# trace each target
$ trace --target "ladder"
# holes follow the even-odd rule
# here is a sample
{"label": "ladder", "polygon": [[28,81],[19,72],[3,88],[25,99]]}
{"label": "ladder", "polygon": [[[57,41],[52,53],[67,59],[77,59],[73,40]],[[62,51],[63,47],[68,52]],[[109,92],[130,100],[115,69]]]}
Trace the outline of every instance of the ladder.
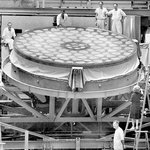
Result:
{"label": "ladder", "polygon": [[[148,131],[141,131],[143,119],[145,106],[147,94],[148,87],[149,77],[150,67],[148,67],[148,71],[147,69],[145,76],[145,80],[144,84],[145,82],[144,94],[143,94],[144,96],[141,113],[141,116],[139,130],[137,131],[135,131],[135,138],[127,137],[126,138],[126,133],[129,132],[130,132],[132,131],[128,128],[129,126],[130,121],[131,123],[130,112],[127,119],[127,122],[124,133],[125,139],[127,139],[131,141],[132,140],[134,140],[133,144],[134,143],[132,146],[130,145],[131,146],[126,145],[126,147],[131,148],[131,147],[135,150],[138,150],[139,146],[140,141],[141,142],[145,142],[147,144],[145,145],[148,150],[149,150],[149,146],[148,135]],[[141,138],[141,134],[144,134],[145,138],[143,139]],[[142,147],[139,148],[142,149]],[[143,148],[145,148],[144,146]]]}

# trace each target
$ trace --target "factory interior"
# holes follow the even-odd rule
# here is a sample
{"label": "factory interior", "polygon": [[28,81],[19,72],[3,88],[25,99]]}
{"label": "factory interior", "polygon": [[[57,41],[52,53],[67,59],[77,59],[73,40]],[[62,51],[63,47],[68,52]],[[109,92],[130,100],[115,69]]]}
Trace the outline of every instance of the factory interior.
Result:
{"label": "factory interior", "polygon": [[[105,6],[109,11],[113,9],[113,4],[117,3],[119,8],[125,12],[126,16],[122,24],[122,34],[114,33],[112,29],[111,15],[107,17],[106,29],[99,29],[95,23],[95,11],[99,4],[100,0],[0,0],[0,16],[1,50],[0,91],[0,150],[114,150],[113,146],[114,134],[113,121],[118,120],[120,126],[124,132],[124,150],[150,150],[150,80],[149,76],[150,72],[150,0],[102,0]],[[132,89],[137,84],[142,88],[143,95],[140,101],[141,113],[138,130],[130,130],[131,124],[130,112]],[[2,34],[9,21],[11,22],[16,34],[13,45],[13,49],[10,51],[9,47],[3,43]],[[63,9],[69,15],[65,26],[59,27],[54,25],[55,18]],[[140,59],[138,55],[138,49],[141,53]]]}

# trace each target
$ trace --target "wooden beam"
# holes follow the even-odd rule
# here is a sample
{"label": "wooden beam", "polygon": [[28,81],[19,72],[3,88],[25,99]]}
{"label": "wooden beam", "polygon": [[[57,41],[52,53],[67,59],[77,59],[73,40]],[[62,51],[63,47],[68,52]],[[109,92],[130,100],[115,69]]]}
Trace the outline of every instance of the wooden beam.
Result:
{"label": "wooden beam", "polygon": [[80,125],[88,131],[91,131],[88,127],[83,124],[84,123],[79,122]]}
{"label": "wooden beam", "polygon": [[118,107],[113,111],[109,114],[104,117],[104,119],[107,118],[109,118],[115,115],[119,112],[131,105],[131,103],[132,102],[128,101],[124,103]]}
{"label": "wooden beam", "polygon": [[0,103],[12,103],[14,101],[10,100],[0,100]]}
{"label": "wooden beam", "polygon": [[[21,15],[32,16],[30,15],[35,16],[33,15],[37,16],[37,14],[40,16],[52,16],[58,14],[60,12],[60,8],[56,8],[54,9],[52,8],[38,9],[38,11],[36,7],[35,9],[33,8],[4,8],[6,9],[0,8],[0,13],[3,15]],[[68,7],[67,12],[71,17],[73,16],[77,17],[77,16],[81,17],[82,16],[90,17],[94,17],[95,15],[94,11],[96,10],[92,8],[93,9],[74,8],[69,8]],[[133,15],[146,16],[150,16],[150,10],[148,9],[124,9],[125,13],[128,15]]]}
{"label": "wooden beam", "polygon": [[[11,117],[13,118],[9,117],[0,117],[0,121],[6,123],[39,123],[44,122],[42,123],[46,122],[44,123],[49,122],[47,123],[54,122],[52,123],[57,122],[63,122],[61,123],[70,122],[97,122],[99,121],[91,119],[91,117],[60,117],[59,119],[55,120],[56,121],[49,119],[50,120],[41,119],[43,118],[27,117]],[[105,117],[100,119],[102,120],[100,121],[99,122],[113,122],[114,120],[118,120],[120,122],[125,122],[127,121],[127,117],[107,117],[105,118]],[[150,117],[145,117],[143,120],[143,122],[150,122]]]}
{"label": "wooden beam", "polygon": [[63,127],[64,122],[62,123],[53,130],[55,131],[61,127],[62,125]]}
{"label": "wooden beam", "polygon": [[[76,139],[53,139],[55,140],[43,141],[29,141],[29,149],[43,149],[44,144],[48,143],[47,144],[47,146],[50,142],[53,149],[76,149]],[[103,140],[97,139],[80,139],[80,148],[83,149],[102,149],[106,148],[107,149],[111,149],[111,144],[112,140],[108,139],[107,141],[107,139]],[[6,141],[6,144],[4,145],[4,149],[9,149],[9,150],[13,149],[17,150],[18,149],[24,149],[24,141]],[[105,142],[105,147],[103,147],[104,145]]]}
{"label": "wooden beam", "polygon": [[1,132],[2,126],[0,124],[0,150],[4,150],[3,145],[6,143],[2,142],[2,130]]}
{"label": "wooden beam", "polygon": [[49,114],[50,118],[53,118],[54,120],[55,116],[55,97],[50,97],[49,104]]}
{"label": "wooden beam", "polygon": [[80,150],[80,138],[76,138],[76,150]]}
{"label": "wooden beam", "polygon": [[21,106],[26,109],[34,115],[34,116],[46,119],[48,119],[48,118],[37,111],[29,106],[29,105],[24,102],[18,97],[15,96],[8,91],[1,87],[1,89],[2,93],[14,101]]}
{"label": "wooden beam", "polygon": [[[8,124],[1,122],[0,121],[0,126],[2,126],[6,128],[12,129],[20,132],[25,133],[27,130],[21,128]],[[54,139],[47,136],[33,132],[30,131],[29,134],[34,136],[39,137],[43,139],[43,138],[50,139]]]}
{"label": "wooden beam", "polygon": [[55,120],[58,120],[59,117],[60,119],[60,117],[64,111],[68,104],[70,100],[69,98],[67,99],[66,100],[63,105],[56,117]]}
{"label": "wooden beam", "polygon": [[23,149],[28,150],[29,148],[29,142],[28,144],[29,138],[29,131],[25,131],[25,148]]}
{"label": "wooden beam", "polygon": [[1,130],[2,126],[0,124],[0,144],[2,141],[2,131]]}
{"label": "wooden beam", "polygon": [[128,101],[129,100],[103,100],[102,105],[104,107],[110,107],[114,108],[115,106],[115,108],[119,106]]}
{"label": "wooden beam", "polygon": [[[3,109],[4,110],[5,110],[11,113],[19,114],[25,116],[33,116],[32,113],[31,113],[22,107],[10,107],[6,105],[1,105],[0,103],[0,105]],[[7,115],[5,116],[9,115],[8,116],[12,114],[1,114],[2,116],[5,115],[3,116]]]}
{"label": "wooden beam", "polygon": [[90,117],[59,117],[61,118],[55,121],[60,122],[95,122],[97,121]]}
{"label": "wooden beam", "polygon": [[45,8],[45,0],[42,0],[42,8]]}
{"label": "wooden beam", "polygon": [[83,104],[85,105],[86,109],[88,112],[91,118],[91,119],[95,120],[95,117],[90,107],[89,106],[89,105],[86,100],[87,99],[82,99]]}
{"label": "wooden beam", "polygon": [[79,105],[79,99],[72,99],[72,113],[74,114],[78,114],[80,112],[78,111]]}
{"label": "wooden beam", "polygon": [[147,99],[148,105],[148,109],[150,109],[150,101],[149,94],[147,94]]}
{"label": "wooden beam", "polygon": [[98,98],[97,101],[97,120],[99,120],[100,122],[102,115],[102,105],[103,99],[102,98]]}

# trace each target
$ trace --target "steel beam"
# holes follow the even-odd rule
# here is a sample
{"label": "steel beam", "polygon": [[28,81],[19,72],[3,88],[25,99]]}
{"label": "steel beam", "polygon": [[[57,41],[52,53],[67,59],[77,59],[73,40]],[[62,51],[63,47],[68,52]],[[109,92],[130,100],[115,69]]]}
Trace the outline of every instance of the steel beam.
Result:
{"label": "steel beam", "polygon": [[[41,118],[29,117],[11,117],[13,118],[9,117],[0,117],[0,121],[2,122],[9,123],[15,123],[19,122],[20,123],[32,123],[47,122],[63,122],[61,123],[69,122],[98,122],[100,121],[95,120],[96,121],[93,121],[93,119],[90,118],[92,117],[61,117],[58,119],[54,121],[50,119],[48,120],[47,118],[46,120]],[[120,122],[125,122],[127,121],[127,117],[123,117],[124,116],[120,117],[109,117],[111,118],[107,117],[101,118],[100,122],[112,122],[115,120],[118,120]],[[150,122],[150,117],[145,117],[144,120],[144,122]]]}
{"label": "steel beam", "polygon": [[[56,15],[60,12],[61,8],[57,8],[53,9],[54,8],[50,8],[38,9],[37,11],[37,8],[7,8],[3,9],[5,8],[0,8],[0,14],[4,15],[8,14],[6,15],[21,15],[32,16],[36,15],[37,17],[37,15],[42,16],[52,16]],[[95,9],[93,8],[89,9],[75,8],[64,8],[66,9],[68,14],[70,15],[68,16],[83,16],[94,17],[95,15]],[[124,9],[125,13],[128,15],[133,15],[146,16],[150,16],[150,10],[148,9]]]}
{"label": "steel beam", "polygon": [[82,99],[82,101],[84,105],[86,108],[86,109],[90,116],[92,120],[96,120],[95,119],[94,115],[90,107],[89,106],[89,105],[86,100],[87,99]]}
{"label": "steel beam", "polygon": [[80,138],[76,138],[76,150],[80,150]]}
{"label": "steel beam", "polygon": [[5,95],[14,101],[21,106],[26,109],[34,115],[34,116],[46,119],[48,119],[48,118],[37,111],[29,106],[29,105],[22,101],[20,98],[15,96],[8,91],[6,90],[2,87],[0,88],[2,89],[0,89],[3,95],[4,94]]}
{"label": "steel beam", "polygon": [[66,108],[70,100],[69,98],[67,99],[66,100],[63,105],[56,117],[55,120],[55,121],[58,120]]}
{"label": "steel beam", "polygon": [[28,144],[29,138],[29,131],[25,131],[25,148],[23,149],[28,150],[29,148],[29,142]]}
{"label": "steel beam", "polygon": [[[29,141],[29,149],[43,149],[45,144],[46,146],[47,144],[47,148],[53,147],[51,148],[55,149],[76,149],[76,139],[55,139],[57,140],[43,141]],[[111,146],[112,140],[108,139],[107,141],[107,139],[103,140],[97,139],[80,139],[80,148],[88,149],[91,148],[89,149],[98,148],[107,149],[111,149]],[[6,144],[4,145],[4,149],[24,149],[24,141],[6,141]]]}
{"label": "steel beam", "polygon": [[53,119],[55,118],[55,97],[50,97],[49,104],[49,117]]}
{"label": "steel beam", "polygon": [[101,98],[97,99],[97,120],[100,121],[102,116],[102,106],[103,100],[104,99]]}
{"label": "steel beam", "polygon": [[131,103],[132,102],[128,101],[124,103],[118,107],[113,111],[109,114],[104,117],[105,118],[109,118],[115,115],[119,112],[131,105]]}

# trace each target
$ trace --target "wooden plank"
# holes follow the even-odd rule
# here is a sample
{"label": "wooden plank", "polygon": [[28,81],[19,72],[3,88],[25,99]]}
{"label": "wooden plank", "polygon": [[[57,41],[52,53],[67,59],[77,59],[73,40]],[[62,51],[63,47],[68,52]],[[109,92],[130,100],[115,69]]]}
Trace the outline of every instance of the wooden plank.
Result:
{"label": "wooden plank", "polygon": [[79,105],[79,99],[72,99],[72,113],[74,114],[78,114],[80,112],[78,111]]}
{"label": "wooden plank", "polygon": [[86,109],[88,112],[91,118],[91,119],[95,120],[95,117],[90,107],[89,106],[89,105],[86,100],[87,99],[82,99],[83,104],[85,105]]}
{"label": "wooden plank", "polygon": [[25,131],[25,148],[23,149],[28,150],[29,148],[29,142],[28,144],[29,138],[29,131]]}
{"label": "wooden plank", "polygon": [[111,108],[115,107],[115,108],[119,106],[128,101],[129,100],[103,100],[102,105],[104,107],[113,107]]}
{"label": "wooden plank", "polygon": [[67,99],[66,100],[63,105],[56,117],[55,120],[58,120],[59,117],[60,119],[60,117],[66,108],[70,100],[69,98]]}
{"label": "wooden plank", "polygon": [[[20,132],[25,133],[27,130],[21,128],[8,124],[1,122],[0,121],[0,125],[6,127],[4,128],[8,128],[19,131]],[[52,139],[54,139],[47,136],[33,132],[30,131],[29,134],[32,135],[42,138]]]}
{"label": "wooden plank", "polygon": [[[60,12],[60,8],[54,8],[56,9],[51,8],[39,9],[38,10],[33,8],[5,8],[6,9],[0,8],[0,13],[3,15],[24,15],[29,16],[33,15],[37,16],[37,12],[38,14],[38,16],[52,16],[56,15]],[[78,8],[74,8],[68,9],[67,7],[67,13],[68,13],[70,17],[77,16],[75,17],[80,16],[80,17],[83,16],[91,17],[95,16],[95,9],[88,9]],[[142,10],[138,9],[140,10],[135,10],[127,8],[128,9],[124,9],[125,13],[128,15],[133,15],[146,16],[150,16],[150,11],[148,9]]]}
{"label": "wooden plank", "polygon": [[24,102],[19,98],[15,96],[9,92],[7,91],[3,88],[1,88],[3,94],[5,95],[14,101],[21,106],[26,109],[33,114],[33,115],[42,118],[40,117],[47,119],[48,119],[48,118],[37,111],[29,106],[29,105]]}
{"label": "wooden plank", "polygon": [[113,116],[124,109],[131,105],[131,103],[132,102],[128,101],[124,103],[118,107],[113,111],[109,114],[104,117],[105,118],[109,118]]}
{"label": "wooden plank", "polygon": [[[2,117],[1,116],[0,121],[7,123],[18,123],[16,122],[23,123],[33,123],[48,122],[55,122],[51,119],[47,120],[39,118],[31,117],[12,117],[14,118],[8,117]],[[68,122],[99,122],[95,120],[95,121],[89,117],[61,117],[58,119],[54,121],[57,122],[63,122],[61,123]],[[125,122],[127,121],[127,117],[113,117],[109,118],[101,118],[101,122],[114,122],[112,121],[117,120],[121,122]],[[143,122],[150,122],[150,117],[146,117]]]}
{"label": "wooden plank", "polygon": [[76,150],[80,150],[80,138],[76,138]]}
{"label": "wooden plank", "polygon": [[101,98],[97,99],[97,120],[100,120],[102,116],[102,106],[103,100],[104,99]]}
{"label": "wooden plank", "polygon": [[79,123],[80,125],[88,131],[91,131],[87,126],[80,122]]}
{"label": "wooden plank", "polygon": [[[50,143],[53,149],[75,149],[76,147],[76,139],[55,139],[57,140],[53,139],[55,140],[43,141],[29,141],[29,149],[43,149],[44,143],[48,145]],[[96,148],[94,149],[99,149],[104,148],[104,144],[105,146],[105,148],[110,149],[110,145],[112,141],[113,140],[108,139],[107,141],[107,139],[103,140],[97,139],[80,139],[80,148],[85,149],[85,148],[89,149],[88,148],[92,149]],[[9,150],[13,149],[17,150],[18,149],[24,149],[24,141],[6,141],[6,144],[4,145],[4,149],[9,149]]]}
{"label": "wooden plank", "polygon": [[49,104],[49,114],[50,118],[55,118],[55,97],[50,97]]}
{"label": "wooden plank", "polygon": [[[24,115],[31,116],[32,116],[32,113],[26,110],[25,108],[21,107],[10,107],[5,105],[1,105],[0,103],[0,105],[4,111],[5,110],[8,111],[10,113],[11,111],[11,114],[7,114],[9,115],[13,114],[12,113]],[[4,115],[6,114],[2,114],[0,115]]]}

